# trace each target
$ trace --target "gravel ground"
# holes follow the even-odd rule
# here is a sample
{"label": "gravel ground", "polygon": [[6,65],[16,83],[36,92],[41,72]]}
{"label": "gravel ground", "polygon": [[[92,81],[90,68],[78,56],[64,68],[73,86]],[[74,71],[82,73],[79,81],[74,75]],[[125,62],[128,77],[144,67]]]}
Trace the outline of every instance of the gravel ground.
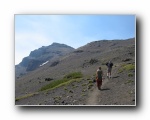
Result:
{"label": "gravel ground", "polygon": [[[136,105],[136,96],[135,83],[136,85],[135,76],[135,69],[129,70],[122,70],[123,66],[130,64],[135,65],[135,41],[131,40],[123,41],[100,41],[91,43],[84,46],[78,49],[83,52],[76,52],[69,54],[71,55],[61,57],[60,62],[57,66],[50,67],[51,63],[49,63],[44,66],[21,77],[15,80],[15,104],[18,105],[57,105],[115,105]],[[55,80],[62,79],[64,75],[65,75],[71,72],[78,72],[79,71],[85,76],[81,80],[68,84],[69,85],[59,87],[49,91],[37,92],[41,87],[51,82]],[[104,79],[102,87],[102,91],[97,90],[96,83],[92,81],[96,70],[100,65],[104,73]],[[112,74],[112,78],[107,80],[106,76],[106,72],[107,72],[105,64],[108,60],[112,60],[114,64]],[[45,78],[53,78],[52,81],[45,81]]]}
{"label": "gravel ground", "polygon": [[[70,105],[76,106],[88,105],[86,106],[101,105],[135,105],[135,72],[134,70],[130,71],[128,71],[134,75],[129,77],[127,72],[118,73],[119,67],[115,67],[117,68],[114,68],[112,74],[112,78],[108,79],[104,76],[105,79],[103,81],[102,89],[101,91],[97,89],[95,81],[94,83],[91,78],[82,78],[77,82],[73,82],[68,85],[62,86],[58,88],[45,92],[41,92],[33,96],[22,99],[15,102],[16,105],[39,105],[45,106],[50,105]],[[104,72],[106,73],[106,69]]]}

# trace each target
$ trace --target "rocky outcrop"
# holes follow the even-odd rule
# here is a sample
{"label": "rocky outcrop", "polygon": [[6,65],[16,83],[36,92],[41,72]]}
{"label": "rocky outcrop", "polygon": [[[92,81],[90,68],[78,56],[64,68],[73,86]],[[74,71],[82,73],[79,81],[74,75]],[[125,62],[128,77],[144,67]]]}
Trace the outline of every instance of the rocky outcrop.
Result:
{"label": "rocky outcrop", "polygon": [[[23,70],[26,69],[26,71],[22,71],[18,70],[17,71],[18,67],[14,68],[16,69],[16,75],[20,75],[18,74],[23,73],[30,71],[32,71],[36,69],[43,63],[47,61],[50,61],[52,59],[59,58],[59,57],[67,54],[75,50],[74,49],[74,48],[71,47],[64,44],[54,43],[48,46],[43,46],[40,48],[30,52],[29,56],[28,56],[24,58],[23,58],[22,62],[21,62],[17,65],[15,66],[20,66]],[[54,62],[51,66],[54,66],[58,64],[58,62]]]}

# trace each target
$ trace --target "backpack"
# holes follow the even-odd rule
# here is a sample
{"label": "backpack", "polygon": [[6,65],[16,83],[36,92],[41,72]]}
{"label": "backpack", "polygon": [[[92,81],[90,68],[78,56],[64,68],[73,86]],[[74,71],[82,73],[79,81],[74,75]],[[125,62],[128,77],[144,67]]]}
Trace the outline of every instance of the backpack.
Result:
{"label": "backpack", "polygon": [[106,64],[110,69],[113,65],[113,63],[106,63]]}

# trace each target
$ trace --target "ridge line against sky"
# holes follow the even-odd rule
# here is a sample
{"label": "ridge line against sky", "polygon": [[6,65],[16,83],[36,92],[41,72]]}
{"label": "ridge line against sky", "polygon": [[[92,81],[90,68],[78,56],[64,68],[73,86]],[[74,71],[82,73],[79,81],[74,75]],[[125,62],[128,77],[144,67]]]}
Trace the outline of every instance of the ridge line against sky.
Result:
{"label": "ridge line against sky", "polygon": [[135,18],[136,20],[135,15],[15,15],[15,65],[20,63],[24,57],[28,56],[30,53],[32,51],[43,46],[47,46],[52,44],[54,42],[65,44],[70,46],[76,48],[80,47],[90,42],[98,40],[106,39],[110,40],[115,39],[126,39],[135,37],[135,25],[136,23]]}

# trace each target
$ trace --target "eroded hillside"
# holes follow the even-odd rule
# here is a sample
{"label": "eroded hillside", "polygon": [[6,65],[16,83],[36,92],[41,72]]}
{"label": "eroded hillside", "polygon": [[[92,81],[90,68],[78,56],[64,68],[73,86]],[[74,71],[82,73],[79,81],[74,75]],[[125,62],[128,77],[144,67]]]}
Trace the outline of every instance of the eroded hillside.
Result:
{"label": "eroded hillside", "polygon": [[[118,104],[127,105],[135,105],[135,39],[134,39],[122,40],[105,40],[92,42],[73,51],[65,55],[59,57],[55,59],[51,60],[42,66],[33,71],[32,71],[27,74],[20,77],[15,80],[15,90],[16,104],[19,105],[68,105],[72,104],[77,105],[84,105],[88,104],[87,100],[91,95],[92,91],[95,91],[97,85],[92,81],[95,77],[95,73],[97,68],[101,66],[105,74],[104,75],[105,84],[103,86],[105,91],[101,91],[101,95],[99,94],[96,96],[104,98],[95,104],[104,105],[120,105]],[[79,72],[83,75],[78,78],[73,78],[66,81],[62,84],[62,83],[56,86],[52,89],[48,89],[44,91],[40,91],[41,88],[56,81],[64,79],[64,77],[70,73],[74,73]],[[106,67],[105,63],[110,60],[114,63],[113,70],[113,77],[110,81],[106,79]],[[117,96],[120,99],[116,99]],[[109,94],[109,96],[106,95]]]}

